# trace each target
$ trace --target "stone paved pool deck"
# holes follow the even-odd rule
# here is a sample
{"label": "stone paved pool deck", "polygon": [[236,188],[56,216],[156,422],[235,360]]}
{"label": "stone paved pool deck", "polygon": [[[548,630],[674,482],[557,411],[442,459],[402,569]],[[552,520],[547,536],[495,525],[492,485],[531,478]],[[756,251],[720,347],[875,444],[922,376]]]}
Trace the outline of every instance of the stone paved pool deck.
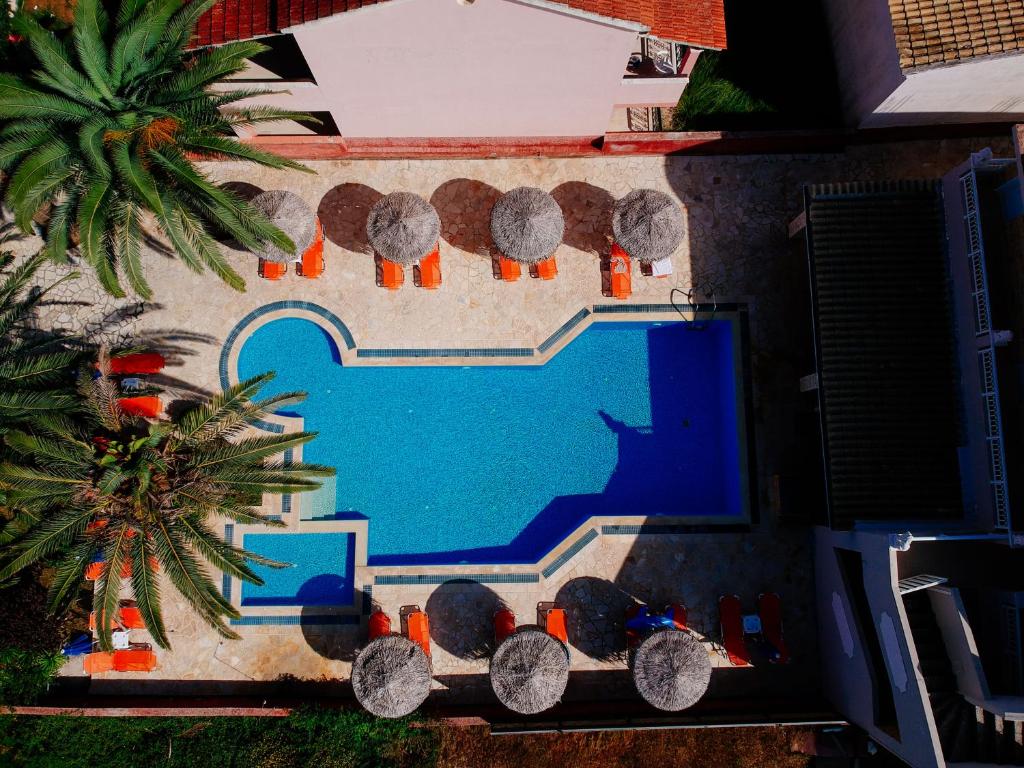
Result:
{"label": "stone paved pool deck", "polygon": [[[935,178],[984,145],[1007,153],[1007,137],[858,146],[838,154],[554,159],[313,162],[317,175],[263,170],[227,162],[206,167],[217,181],[293,190],[317,208],[326,230],[325,275],[313,281],[290,274],[276,283],[257,279],[254,256],[225,250],[249,284],[246,293],[233,292],[211,275],[196,276],[175,260],[154,252],[147,254],[147,273],[156,297],[140,314],[130,300],[94,308],[60,303],[46,308],[40,322],[72,328],[109,321],[109,338],[132,338],[167,350],[170,361],[164,383],[183,394],[220,388],[222,347],[235,324],[255,309],[286,300],[315,303],[341,318],[359,348],[536,348],[583,309],[614,302],[603,295],[599,263],[609,246],[611,201],[638,187],[658,188],[680,199],[689,235],[673,257],[674,275],[666,281],[641,276],[634,264],[632,305],[665,305],[672,287],[712,289],[718,302],[745,306],[749,317],[753,407],[755,520],[741,530],[685,532],[648,529],[606,530],[599,522],[586,525],[552,555],[587,537],[556,569],[474,566],[473,573],[533,573],[536,578],[519,584],[456,580],[438,584],[374,583],[380,574],[439,573],[440,566],[356,568],[356,589],[372,584],[372,600],[398,621],[399,607],[415,603],[428,610],[432,631],[436,701],[492,702],[486,678],[490,617],[499,602],[513,608],[522,623],[532,623],[538,601],[554,600],[568,608],[574,674],[566,698],[633,697],[622,652],[622,611],[629,601],[686,603],[694,629],[715,640],[718,596],[736,592],[751,611],[759,591],[780,592],[793,663],[788,668],[715,673],[711,695],[814,689],[816,677],[812,539],[807,528],[778,526],[771,507],[772,477],[792,471],[798,370],[793,329],[805,322],[795,310],[804,262],[790,250],[786,223],[801,209],[803,183],[890,178]],[[159,667],[150,675],[106,674],[92,680],[95,693],[252,693],[256,684],[274,680],[321,682],[318,693],[346,695],[351,660],[366,636],[359,604],[350,612],[352,624],[333,626],[240,626],[238,641],[221,640],[165,588],[165,614],[174,651],[158,651]],[[362,230],[367,208],[378,195],[400,190],[414,191],[433,201],[442,218],[442,288],[432,292],[413,287],[411,276],[395,293],[374,286],[374,264]],[[510,285],[492,278],[487,220],[496,195],[521,184],[549,189],[566,212],[566,236],[557,254],[559,276],[550,283],[525,277]],[[84,279],[63,297],[78,301],[96,290]],[[80,662],[67,665],[64,675],[81,674]],[[711,644],[716,666],[728,665]]]}

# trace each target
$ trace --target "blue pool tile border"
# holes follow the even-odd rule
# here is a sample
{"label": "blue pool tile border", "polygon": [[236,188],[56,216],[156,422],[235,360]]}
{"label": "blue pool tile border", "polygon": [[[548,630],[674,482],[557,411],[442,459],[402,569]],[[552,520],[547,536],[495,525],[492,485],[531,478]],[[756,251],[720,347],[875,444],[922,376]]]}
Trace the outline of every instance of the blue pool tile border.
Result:
{"label": "blue pool tile border", "polygon": [[[711,311],[711,305],[695,305],[684,303],[674,305],[670,303],[652,303],[650,304],[603,304],[593,305],[592,310],[593,314],[619,314],[642,313],[674,312],[678,314],[678,310],[686,310]],[[715,306],[715,313],[733,313],[745,310],[746,305],[734,303],[720,303]]]}
{"label": "blue pool tile border", "polygon": [[236,324],[228,334],[222,347],[219,365],[219,371],[222,389],[229,387],[228,360],[232,348],[237,339],[246,328],[260,318],[272,312],[289,309],[297,309],[307,311],[317,315],[326,321],[337,330],[345,342],[348,349],[354,349],[356,345],[353,336],[343,321],[327,309],[315,303],[297,300],[283,300],[258,307],[247,314]]}
{"label": "blue pool tile border", "polygon": [[535,353],[534,348],[406,348],[386,349],[366,348],[357,350],[356,355],[360,358],[439,358],[462,357],[471,358],[532,357]]}
{"label": "blue pool tile border", "polygon": [[[281,509],[282,515],[278,519],[282,516],[290,514],[292,510],[292,496],[290,493],[282,494],[281,503]],[[282,464],[286,467],[292,466],[293,462],[294,452],[293,448],[288,448],[283,453]]]}
{"label": "blue pool tile border", "polygon": [[361,617],[357,615],[268,615],[264,616],[244,616],[230,620],[230,624],[234,626],[345,626],[357,625],[361,623]]}
{"label": "blue pool tile border", "polygon": [[269,432],[280,434],[283,434],[284,430],[284,425],[273,423],[262,420],[257,420],[252,423],[257,428]]}
{"label": "blue pool tile border", "polygon": [[555,573],[592,541],[598,537],[598,531],[594,528],[592,528],[581,536],[550,564],[541,572],[545,578],[549,578]]}
{"label": "blue pool tile border", "polygon": [[602,525],[601,530],[602,535],[641,535],[712,533],[745,533],[750,531],[750,526],[746,524],[660,524],[656,523],[650,524],[618,524]]}
{"label": "blue pool tile border", "polygon": [[452,581],[471,581],[483,584],[534,583],[539,583],[541,577],[537,574],[525,573],[467,574],[449,573],[444,574],[388,575],[378,575],[374,577],[374,585],[437,585]]}
{"label": "blue pool tile border", "polygon": [[[231,576],[226,573],[222,573],[222,595],[230,601],[231,597],[231,590],[232,580]],[[233,545],[234,529],[234,525],[229,523],[224,525],[224,540],[229,545]]]}
{"label": "blue pool tile border", "polygon": [[[671,304],[603,304],[593,306],[593,313],[598,314],[646,313],[655,312],[663,312],[674,311],[677,309]],[[693,309],[690,305],[679,304],[679,308],[686,309]]]}
{"label": "blue pool tile border", "polygon": [[590,309],[584,308],[566,322],[550,336],[540,344],[537,348],[540,353],[545,353],[553,346],[563,338],[580,323],[591,314]]}
{"label": "blue pool tile border", "polygon": [[369,583],[363,585],[362,590],[363,595],[362,598],[361,613],[365,616],[369,616],[372,609],[372,597],[373,585]]}

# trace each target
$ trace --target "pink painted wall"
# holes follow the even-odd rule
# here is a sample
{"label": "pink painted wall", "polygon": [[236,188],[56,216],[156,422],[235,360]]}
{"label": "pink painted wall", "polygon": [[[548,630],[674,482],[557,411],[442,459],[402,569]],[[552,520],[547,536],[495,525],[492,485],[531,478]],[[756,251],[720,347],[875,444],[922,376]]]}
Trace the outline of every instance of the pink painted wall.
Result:
{"label": "pink painted wall", "polygon": [[291,29],[319,86],[321,100],[332,113],[343,137],[600,136],[606,132],[615,102],[622,103],[622,78],[629,55],[635,48],[639,25],[584,18],[563,8],[510,0],[477,0],[465,5],[456,0],[392,0]]}

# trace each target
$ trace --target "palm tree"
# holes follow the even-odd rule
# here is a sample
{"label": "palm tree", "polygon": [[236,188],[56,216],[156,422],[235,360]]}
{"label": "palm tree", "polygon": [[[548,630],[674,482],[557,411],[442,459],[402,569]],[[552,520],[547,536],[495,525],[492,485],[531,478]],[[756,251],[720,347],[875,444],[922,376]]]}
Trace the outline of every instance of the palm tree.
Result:
{"label": "palm tree", "polygon": [[0,582],[43,558],[59,561],[49,591],[49,608],[56,612],[76,593],[88,565],[100,556],[106,564],[95,585],[94,602],[98,638],[103,649],[111,648],[110,624],[117,614],[122,583],[129,582],[147,628],[158,646],[170,647],[161,612],[158,572],[163,572],[173,587],[222,637],[238,637],[223,620],[240,615],[213,582],[205,564],[255,585],[264,583],[249,565],[285,566],[224,542],[210,521],[221,516],[243,524],[283,525],[259,511],[263,493],[295,493],[319,487],[313,477],[334,474],[330,468],[300,463],[291,464],[269,459],[312,439],[316,433],[303,432],[266,436],[244,436],[246,429],[273,409],[302,400],[302,393],[287,393],[254,402],[251,398],[274,374],[267,374],[244,381],[168,421],[145,421],[126,414],[119,405],[117,387],[108,376],[109,362],[101,351],[98,377],[85,368],[80,376],[81,416],[65,428],[37,434],[14,430],[4,437],[15,458],[0,464],[0,487],[7,490],[7,505],[17,513],[13,524],[21,534],[7,547],[0,565]]}
{"label": "palm tree", "polygon": [[[41,290],[28,290],[45,258],[38,254],[23,261],[13,269],[14,257],[10,252],[0,251],[0,363],[0,441],[8,430],[31,421],[53,424],[55,419],[73,409],[77,401],[74,395],[73,373],[82,351],[65,344],[62,339],[53,335],[37,335],[27,326],[31,314],[53,285]],[[10,226],[0,228],[0,245],[10,237]],[[73,279],[78,275],[71,273],[63,279]]]}
{"label": "palm tree", "polygon": [[276,119],[311,120],[309,116],[270,107],[237,108],[230,105],[263,92],[242,88],[214,94],[208,86],[246,67],[246,60],[268,48],[253,41],[237,42],[197,52],[186,50],[195,22],[216,0],[122,0],[117,18],[109,18],[100,0],[78,0],[69,41],[59,38],[22,13],[14,22],[39,63],[31,72],[0,75],[0,169],[10,177],[4,196],[22,230],[29,231],[34,216],[47,212],[45,253],[61,262],[75,239],[85,261],[94,268],[104,288],[115,296],[123,296],[122,277],[141,299],[152,296],[142,269],[141,247],[148,211],[183,262],[198,273],[208,267],[234,288],[244,290],[244,282],[226,261],[208,231],[222,231],[250,250],[268,241],[290,252],[295,248],[290,239],[238,196],[214,185],[192,161],[224,158],[248,160],[274,168],[308,168],[234,140],[233,128]]}

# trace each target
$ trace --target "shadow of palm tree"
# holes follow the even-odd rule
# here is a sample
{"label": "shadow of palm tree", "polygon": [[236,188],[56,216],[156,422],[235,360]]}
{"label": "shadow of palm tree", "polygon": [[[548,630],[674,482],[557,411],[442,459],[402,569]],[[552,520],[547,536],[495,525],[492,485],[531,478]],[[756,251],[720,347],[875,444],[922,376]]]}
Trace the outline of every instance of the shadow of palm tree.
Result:
{"label": "shadow of palm tree", "polygon": [[172,413],[179,409],[187,409],[195,406],[195,399],[206,399],[213,394],[210,390],[175,376],[168,369],[180,367],[185,364],[185,358],[195,356],[195,345],[214,345],[218,340],[211,335],[189,331],[173,329],[149,329],[136,335],[132,344],[147,351],[159,353],[163,356],[167,366],[164,371],[147,377],[148,381],[177,398],[168,408]]}
{"label": "shadow of palm tree", "polygon": [[370,208],[383,197],[382,193],[364,184],[348,182],[332,187],[323,197],[318,206],[317,213],[327,239],[342,248],[358,253],[373,253],[366,235],[366,222]]}
{"label": "shadow of palm tree", "polygon": [[603,257],[609,250],[611,239],[611,216],[615,200],[607,190],[585,182],[572,181],[561,184],[550,192],[562,210],[565,221],[565,230],[563,242],[581,251]]}
{"label": "shadow of palm tree", "polygon": [[601,661],[624,661],[626,657],[625,630],[625,612],[628,607],[639,602],[633,595],[610,581],[595,577],[578,577],[568,581],[559,589],[554,602],[566,610],[568,625],[568,635],[572,645],[587,656]]}
{"label": "shadow of palm tree", "polygon": [[494,248],[490,230],[491,209],[502,193],[497,189],[482,181],[461,178],[447,181],[436,189],[429,200],[437,211],[441,220],[443,238],[451,245],[464,251],[489,258]]}
{"label": "shadow of palm tree", "polygon": [[493,649],[493,614],[504,604],[500,597],[488,587],[475,581],[465,580],[452,580],[443,583],[432,592],[426,603],[425,610],[430,619],[431,639],[450,654],[463,659],[478,659],[488,657]]}

